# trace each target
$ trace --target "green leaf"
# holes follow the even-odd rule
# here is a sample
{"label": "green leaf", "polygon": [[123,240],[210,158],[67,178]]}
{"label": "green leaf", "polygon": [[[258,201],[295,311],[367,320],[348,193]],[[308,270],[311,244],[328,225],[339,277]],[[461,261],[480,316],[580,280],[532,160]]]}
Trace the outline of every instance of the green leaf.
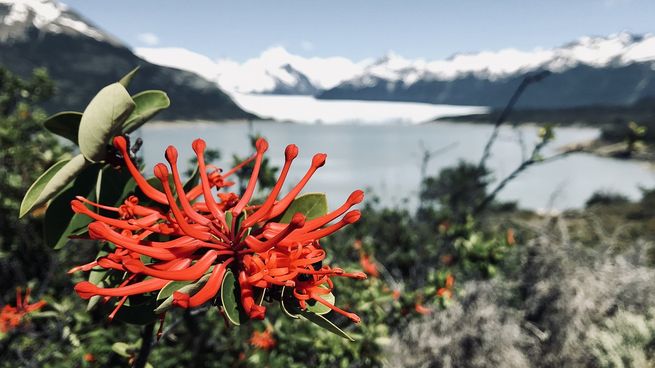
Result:
{"label": "green leaf", "polygon": [[93,164],[83,169],[78,176],[74,179],[73,184],[69,186],[52,200],[46,211],[45,218],[44,229],[45,241],[47,245],[55,249],[60,249],[67,243],[71,234],[87,226],[93,220],[86,215],[74,213],[71,208],[71,201],[78,195],[88,197],[93,193],[96,180],[100,171],[100,164]]}
{"label": "green leaf", "polygon": [[59,316],[59,313],[55,311],[44,311],[40,312],[35,312],[29,313],[29,318],[33,319],[38,318],[54,318]]}
{"label": "green leaf", "polygon": [[[98,203],[109,205],[113,205],[115,207],[122,205],[129,193],[133,191],[136,184],[128,170],[124,168],[120,170],[115,169],[109,166],[106,166],[102,171],[99,193],[96,193],[98,199]],[[115,217],[117,213],[109,211],[100,210],[99,214]]]}
{"label": "green leaf", "polygon": [[202,288],[209,278],[214,266],[212,266],[202,278],[195,282],[179,281],[171,281],[162,289],[156,298],[157,302],[163,301],[154,311],[155,314],[160,314],[165,312],[173,306],[173,294],[177,291],[190,295],[194,294]]}
{"label": "green leaf", "polygon": [[114,83],[104,88],[94,97],[86,108],[81,119],[78,137],[80,151],[89,161],[96,162],[104,160],[106,155],[106,148],[112,138],[116,135],[121,133],[122,125],[136,107],[135,103],[129,95],[124,86],[119,83]]}
{"label": "green leaf", "polygon": [[225,314],[230,322],[236,325],[240,325],[242,321],[246,321],[247,317],[241,308],[238,301],[240,300],[239,289],[237,281],[231,270],[227,270],[223,279],[221,287],[221,299]]}
{"label": "green leaf", "polygon": [[198,167],[196,165],[196,167],[191,175],[183,186],[185,192],[189,191],[199,184],[200,180],[200,172]]}
{"label": "green leaf", "polygon": [[160,111],[169,107],[170,105],[170,100],[165,92],[157,90],[147,90],[132,96],[132,98],[136,105],[136,107],[124,123],[122,127],[122,133],[128,134],[137,129],[153,117]]}
{"label": "green leaf", "polygon": [[[103,298],[102,296],[96,295],[90,298],[87,304],[86,311],[88,312],[94,309]],[[98,278],[104,279],[107,275],[107,271],[105,270],[100,271],[92,270],[90,273],[89,279],[90,281],[93,275],[93,279]],[[100,281],[95,284],[99,287],[107,287],[106,283],[104,281]]]}
{"label": "green leaf", "polygon": [[[315,305],[307,305],[307,310],[314,313],[319,315],[323,315],[328,313],[332,310],[330,308],[319,302],[315,302]],[[329,303],[333,305],[335,304],[335,295],[331,292],[329,294],[321,295],[321,297]],[[322,285],[319,287],[327,288],[326,286]]]}
{"label": "green leaf", "polygon": [[66,112],[61,112],[48,117],[44,123],[44,127],[51,132],[69,140],[77,145],[78,143],[78,132],[82,115],[80,112],[64,111]]}
{"label": "green leaf", "polygon": [[296,299],[290,293],[286,292],[287,290],[286,286],[283,286],[281,291],[280,304],[282,311],[288,316],[292,318],[296,319],[300,318],[300,314],[301,310],[299,305]]}
{"label": "green leaf", "polygon": [[289,223],[293,215],[297,213],[301,213],[305,215],[307,220],[311,220],[327,214],[328,210],[327,199],[325,193],[307,193],[296,198],[290,205],[282,216],[279,222],[284,223]]}
{"label": "green leaf", "polygon": [[136,350],[134,346],[131,345],[124,342],[117,342],[112,345],[112,351],[119,355],[120,356],[127,358],[131,357],[132,353]]}
{"label": "green leaf", "polygon": [[301,311],[301,315],[308,320],[322,328],[339,336],[354,342],[355,340],[349,335],[344,331],[335,325],[330,321],[321,315],[306,311]]}
{"label": "green leaf", "polygon": [[186,290],[180,290],[185,286],[190,285],[194,281],[171,281],[165,285],[160,291],[157,296],[157,301],[165,300],[172,296],[174,292],[179,291],[183,292]]}
{"label": "green leaf", "polygon": [[73,178],[77,176],[89,163],[81,154],[70,160],[63,160],[58,162],[51,167],[34,182],[28,190],[21,204],[19,217],[22,217],[37,207],[45,203],[53,197],[69,184]]}
{"label": "green leaf", "polygon": [[[241,212],[237,218],[236,229],[238,229],[241,227],[241,223],[247,218],[247,214],[245,210]],[[233,215],[231,211],[227,211],[225,214],[226,223],[229,228],[232,228]],[[247,237],[251,232],[252,228],[248,228],[244,234],[243,237]]]}
{"label": "green leaf", "polygon": [[136,73],[140,68],[140,66],[137,66],[120,79],[118,83],[119,83],[126,88],[128,87],[131,81],[136,74]]}
{"label": "green leaf", "polygon": [[[109,270],[105,269],[93,269],[89,272],[88,279],[89,282],[100,287],[107,287],[105,280],[109,275]],[[104,297],[97,295],[90,298],[87,305],[86,310],[87,312],[93,310],[100,301]],[[95,260],[107,255],[109,253],[105,250],[100,250],[96,256]]]}

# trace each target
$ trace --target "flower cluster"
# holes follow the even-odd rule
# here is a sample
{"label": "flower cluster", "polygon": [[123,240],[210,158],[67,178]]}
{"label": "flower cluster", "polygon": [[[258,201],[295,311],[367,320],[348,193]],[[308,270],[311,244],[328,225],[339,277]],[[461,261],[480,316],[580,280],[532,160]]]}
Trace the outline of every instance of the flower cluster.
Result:
{"label": "flower cluster", "polygon": [[[214,299],[220,290],[226,271],[234,274],[240,290],[240,305],[249,318],[264,319],[266,308],[255,299],[255,295],[266,290],[279,290],[286,286],[302,310],[309,304],[320,303],[356,322],[359,317],[328,302],[324,296],[333,290],[332,276],[362,279],[367,276],[363,272],[348,273],[341,269],[323,264],[326,254],[319,240],[360,219],[360,212],[350,208],[363,200],[363,192],[358,190],[352,193],[342,206],[317,218],[307,219],[302,213],[295,213],[287,224],[278,222],[315,172],[326,163],[326,154],[314,154],[310,167],[300,181],[285,196],[278,198],[292,163],[299,153],[295,145],[286,146],[285,161],[276,183],[262,203],[252,203],[264,153],[269,145],[263,138],[256,141],[256,154],[227,172],[206,164],[204,154],[207,144],[200,138],[191,144],[197,157],[200,184],[185,191],[177,165],[178,151],[171,145],[164,154],[169,166],[159,162],[154,168],[154,175],[161,183],[162,190],[155,188],[142,175],[130,157],[128,143],[124,137],[118,135],[112,142],[140,189],[154,205],[143,204],[136,196],[129,196],[120,207],[110,207],[79,197],[71,202],[74,211],[91,217],[94,221],[88,227],[90,238],[109,242],[116,246],[111,253],[92,262],[75,268],[70,271],[87,271],[97,267],[125,272],[125,279],[119,286],[103,288],[86,281],[77,284],[74,289],[84,299],[96,296],[120,298],[112,317],[129,296],[158,291],[172,281],[206,282],[198,290],[189,294],[179,291],[173,293],[173,305],[183,308],[196,307]],[[253,163],[252,173],[245,190],[241,195],[223,190],[234,184],[228,178],[244,166]],[[116,216],[103,216],[96,209],[113,212]]]}
{"label": "flower cluster", "polygon": [[442,287],[438,288],[436,295],[441,298],[447,299],[451,299],[452,298],[455,279],[453,275],[450,273],[448,273],[445,279],[444,284]]}
{"label": "flower cluster", "polygon": [[249,341],[252,346],[258,349],[265,350],[270,350],[274,348],[276,344],[276,341],[271,330],[267,329],[262,332],[258,331],[254,331]]}
{"label": "flower cluster", "polygon": [[30,290],[28,287],[24,296],[21,295],[21,289],[17,287],[16,294],[16,306],[6,305],[0,310],[0,332],[5,333],[18,327],[25,315],[26,315],[42,308],[47,303],[42,300],[32,304],[29,304]]}

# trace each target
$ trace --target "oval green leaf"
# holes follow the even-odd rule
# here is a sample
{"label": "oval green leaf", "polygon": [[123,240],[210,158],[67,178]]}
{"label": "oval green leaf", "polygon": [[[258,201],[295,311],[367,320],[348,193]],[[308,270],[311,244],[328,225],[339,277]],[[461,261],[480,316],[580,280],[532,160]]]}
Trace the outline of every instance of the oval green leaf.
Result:
{"label": "oval green leaf", "polygon": [[238,300],[240,300],[238,284],[236,279],[231,270],[227,270],[222,282],[220,294],[224,312],[229,321],[235,325],[239,325],[247,318],[239,306]]}
{"label": "oval green leaf", "polygon": [[122,125],[135,108],[136,105],[128,93],[124,86],[119,83],[114,83],[102,89],[91,101],[85,110],[82,117],[78,134],[78,138],[80,151],[89,161],[96,162],[104,160],[106,155],[106,147],[110,142],[113,137],[121,132]]}
{"label": "oval green leaf", "polygon": [[279,222],[284,223],[289,223],[293,215],[297,213],[301,213],[305,215],[307,220],[311,220],[327,214],[328,210],[327,199],[325,193],[307,193],[296,198],[285,211]]}
{"label": "oval green leaf", "polygon": [[[332,310],[330,308],[319,302],[315,302],[315,305],[307,305],[307,310],[314,313],[319,315],[323,315],[328,313]],[[330,293],[322,295],[321,296],[324,300],[333,305],[335,304],[335,296],[331,291]],[[326,288],[325,286],[321,285],[321,287]]]}
{"label": "oval green leaf", "polygon": [[212,268],[212,266],[205,275],[196,282],[178,281],[171,281],[163,288],[157,296],[156,301],[161,303],[154,311],[155,314],[160,314],[165,312],[173,306],[173,293],[177,291],[190,295],[194,294],[202,288],[209,278]]}
{"label": "oval green leaf", "polygon": [[123,124],[122,129],[122,134],[128,134],[139,128],[141,126],[156,115],[160,111],[169,107],[170,105],[170,100],[165,92],[158,90],[146,90],[131,97],[137,106],[135,108]]}
{"label": "oval green leaf", "polygon": [[127,358],[131,357],[132,351],[135,350],[134,347],[124,342],[117,342],[112,345],[112,351],[120,356]]}
{"label": "oval green leaf", "polygon": [[171,281],[165,285],[160,291],[157,296],[156,301],[165,300],[172,296],[174,292],[179,291],[185,286],[190,285],[193,281]]}
{"label": "oval green leaf", "polygon": [[53,197],[69,184],[71,180],[79,174],[89,163],[81,154],[70,160],[63,160],[58,162],[50,168],[36,180],[28,190],[21,204],[19,216],[20,218],[31,211],[35,208],[45,203]]}
{"label": "oval green leaf", "polygon": [[308,320],[313,323],[326,330],[346,339],[350,340],[351,342],[355,341],[351,336],[341,329],[335,325],[330,321],[321,315],[306,311],[301,311],[301,315]]}
{"label": "oval green leaf", "polygon": [[97,177],[100,171],[100,164],[93,164],[83,169],[74,180],[72,185],[69,186],[55,197],[51,202],[46,210],[44,228],[46,245],[56,249],[62,248],[68,241],[70,235],[86,227],[92,220],[86,215],[74,213],[71,208],[71,202],[78,194],[87,197],[92,195]]}
{"label": "oval green leaf", "polygon": [[194,188],[196,186],[200,183],[200,172],[197,166],[196,167],[191,175],[184,184],[183,187],[184,191],[187,192]]}
{"label": "oval green leaf", "polygon": [[44,123],[44,127],[51,132],[69,140],[77,145],[78,143],[78,133],[82,115],[80,112],[64,111],[66,112],[61,112],[48,117]]}

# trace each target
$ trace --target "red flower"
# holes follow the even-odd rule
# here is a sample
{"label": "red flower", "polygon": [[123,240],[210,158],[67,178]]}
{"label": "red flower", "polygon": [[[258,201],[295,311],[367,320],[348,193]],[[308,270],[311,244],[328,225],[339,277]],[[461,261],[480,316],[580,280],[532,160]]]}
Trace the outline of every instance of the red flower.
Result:
{"label": "red flower", "polygon": [[512,246],[516,244],[514,228],[510,228],[508,229],[507,230],[506,237],[506,241],[507,245]]}
{"label": "red flower", "polygon": [[448,289],[452,289],[454,285],[455,279],[453,275],[449,273],[446,277],[445,282],[445,288]]}
{"label": "red flower", "polygon": [[369,275],[373,277],[379,277],[379,272],[376,265],[375,261],[371,260],[370,256],[362,252],[360,256],[360,264],[364,272]]}
{"label": "red flower", "polygon": [[[174,292],[174,305],[184,308],[196,307],[214,298],[218,293],[225,273],[229,268],[238,279],[241,292],[241,305],[250,318],[263,319],[267,309],[254,301],[255,289],[269,289],[276,286],[291,287],[302,308],[306,307],[306,300],[312,299],[357,322],[360,318],[325,301],[320,295],[331,292],[333,286],[330,277],[338,276],[362,279],[366,277],[362,272],[347,273],[340,269],[322,265],[326,255],[319,243],[320,239],[360,219],[360,211],[349,209],[363,200],[363,191],[354,191],[341,207],[321,217],[309,220],[297,212],[288,224],[272,221],[284,213],[315,172],[325,164],[326,154],[315,154],[309,168],[298,184],[286,195],[278,199],[292,162],[298,154],[298,147],[290,144],[285,151],[285,162],[275,185],[261,205],[251,203],[267,142],[260,138],[256,143],[256,154],[229,171],[222,173],[217,169],[208,172],[204,157],[206,145],[202,139],[195,140],[192,146],[197,156],[200,184],[188,191],[184,190],[177,165],[178,152],[173,146],[168,146],[165,156],[171,169],[162,163],[155,165],[154,174],[162,184],[163,191],[156,189],[147,182],[131,160],[125,138],[115,137],[114,145],[122,155],[126,166],[143,193],[162,206],[141,206],[137,197],[130,197],[118,208],[100,205],[79,197],[71,203],[73,210],[96,220],[87,227],[91,238],[110,242],[117,246],[114,252],[95,261],[75,268],[69,272],[87,271],[95,267],[118,270],[126,273],[125,281],[118,287],[102,288],[87,282],[80,282],[75,287],[76,292],[85,299],[96,295],[121,298],[111,318],[129,296],[158,291],[172,280],[197,281],[209,272],[209,278],[201,289],[193,295]],[[253,171],[244,193],[240,197],[233,193],[217,193],[213,190],[233,185],[227,179],[244,165],[254,161]],[[90,209],[87,205],[115,212],[117,217],[106,217]],[[153,260],[144,263],[143,256]]]}
{"label": "red flower", "polygon": [[249,341],[252,346],[259,349],[266,350],[270,350],[275,347],[276,341],[273,336],[271,331],[267,329],[266,331],[261,332],[257,331],[253,331],[253,333]]}
{"label": "red flower", "polygon": [[437,295],[438,297],[442,297],[446,299],[450,299],[452,297],[452,293],[451,289],[445,288],[439,288],[437,291]]}
{"label": "red flower", "polygon": [[417,301],[415,305],[415,311],[420,314],[425,315],[432,313],[432,310],[429,308],[424,306],[421,302]]}
{"label": "red flower", "polygon": [[47,303],[42,300],[32,304],[29,304],[29,298],[31,290],[27,287],[24,297],[21,294],[21,288],[16,288],[16,306],[6,305],[0,310],[0,332],[5,333],[19,326],[24,316],[30,313],[40,309]]}

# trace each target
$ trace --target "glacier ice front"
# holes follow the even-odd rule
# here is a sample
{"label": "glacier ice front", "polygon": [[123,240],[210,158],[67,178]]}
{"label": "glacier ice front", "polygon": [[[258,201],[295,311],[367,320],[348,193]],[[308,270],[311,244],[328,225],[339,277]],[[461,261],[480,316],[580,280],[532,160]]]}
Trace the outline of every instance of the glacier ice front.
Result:
{"label": "glacier ice front", "polygon": [[365,124],[387,124],[391,123],[406,124],[417,124],[433,120],[440,117],[481,113],[488,111],[486,107],[442,105],[422,103],[377,101],[341,100],[322,100],[309,96],[258,95],[252,94],[234,94],[230,95],[240,107],[261,117],[282,121],[305,123],[344,124],[348,123]]}

